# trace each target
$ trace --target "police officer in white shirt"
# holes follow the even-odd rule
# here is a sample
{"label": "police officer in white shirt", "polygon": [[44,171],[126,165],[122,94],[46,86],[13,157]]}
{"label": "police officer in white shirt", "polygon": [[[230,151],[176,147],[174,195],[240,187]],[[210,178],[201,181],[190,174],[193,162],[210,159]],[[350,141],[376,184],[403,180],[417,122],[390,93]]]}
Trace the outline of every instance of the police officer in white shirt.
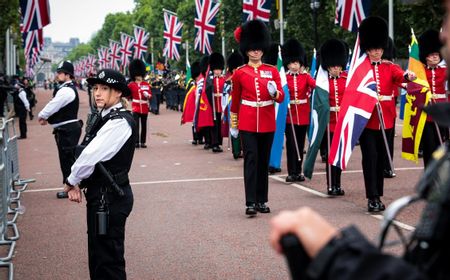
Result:
{"label": "police officer in white shirt", "polygon": [[[101,116],[98,122],[92,126],[92,130],[87,133],[94,136],[92,138],[86,137],[81,146],[86,145],[72,167],[71,172],[67,179],[65,189],[68,193],[69,201],[81,202],[82,198],[80,186],[84,189],[87,205],[88,250],[90,275],[91,279],[126,279],[124,252],[125,226],[126,220],[133,207],[133,194],[129,183],[128,174],[131,167],[137,136],[136,125],[131,113],[122,106],[121,99],[130,95],[124,76],[115,70],[105,69],[99,72],[97,77],[86,79],[92,87],[95,102]],[[108,223],[102,223],[104,215],[109,215]],[[118,190],[114,188],[111,179],[118,185]],[[109,175],[105,176],[104,167]]]}
{"label": "police officer in white shirt", "polygon": [[[75,161],[74,152],[75,148],[78,143],[81,133],[82,124],[78,119],[79,99],[77,90],[72,80],[74,77],[74,67],[70,61],[62,61],[56,70],[57,74],[56,78],[59,82],[59,86],[54,90],[52,99],[42,110],[38,115],[38,120],[41,125],[45,125],[48,123],[54,128],[53,132],[57,146],[60,164],[64,183],[70,173],[70,168]],[[57,192],[57,198],[67,198],[67,193],[63,192]]]}

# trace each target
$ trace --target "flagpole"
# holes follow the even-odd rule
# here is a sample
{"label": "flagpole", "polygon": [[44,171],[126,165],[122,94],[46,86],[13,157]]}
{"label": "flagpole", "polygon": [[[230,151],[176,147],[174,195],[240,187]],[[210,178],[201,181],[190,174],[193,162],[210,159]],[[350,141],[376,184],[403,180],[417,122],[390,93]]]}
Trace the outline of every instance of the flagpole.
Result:
{"label": "flagpole", "polygon": [[288,104],[288,110],[291,122],[290,122],[293,135],[296,151],[298,159],[298,161],[301,161],[300,152],[298,146],[298,144],[294,127],[293,121],[292,114],[290,106],[290,104]]}
{"label": "flagpole", "polygon": [[389,22],[388,26],[389,36],[393,41],[394,39],[394,21],[393,4],[393,0],[389,0],[388,6],[389,4],[388,11]]}
{"label": "flagpole", "polygon": [[[326,165],[328,172],[327,176],[328,178],[328,184],[327,186],[329,191],[331,191],[331,165],[328,161],[329,157],[331,140],[330,131],[330,127],[328,122],[327,127],[327,146],[328,150],[327,161],[327,167]],[[337,121],[337,118],[336,119]]]}
{"label": "flagpole", "polygon": [[222,30],[221,29],[222,51],[222,55],[225,59],[226,56],[225,41],[224,33],[225,35],[225,25],[224,27],[225,22],[224,17],[224,12],[222,8],[221,20],[221,24]]}
{"label": "flagpole", "polygon": [[279,0],[279,13],[280,31],[280,44],[283,45],[284,43],[284,27],[283,10],[283,0]]}
{"label": "flagpole", "polygon": [[393,173],[395,173],[395,171],[391,154],[390,153],[389,146],[387,140],[385,129],[384,120],[380,103],[377,100],[376,106],[379,120],[382,134],[386,150],[386,153],[388,157],[390,167]]}
{"label": "flagpole", "polygon": [[154,53],[153,44],[154,40],[153,42],[153,37],[151,37],[150,40],[151,56],[151,64],[152,68],[151,66],[152,69],[150,70],[155,70],[153,69],[154,67]]}

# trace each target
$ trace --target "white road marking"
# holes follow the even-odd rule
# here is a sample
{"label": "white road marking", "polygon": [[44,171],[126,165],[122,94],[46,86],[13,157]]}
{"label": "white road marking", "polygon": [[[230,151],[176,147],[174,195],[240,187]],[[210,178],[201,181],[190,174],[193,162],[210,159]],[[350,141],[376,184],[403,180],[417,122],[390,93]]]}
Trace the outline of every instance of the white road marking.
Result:
{"label": "white road marking", "polygon": [[[415,227],[409,225],[398,221],[396,220],[394,220],[393,223],[394,224],[403,229],[410,231],[414,231],[415,229]],[[383,220],[383,215],[369,215],[379,220]]]}

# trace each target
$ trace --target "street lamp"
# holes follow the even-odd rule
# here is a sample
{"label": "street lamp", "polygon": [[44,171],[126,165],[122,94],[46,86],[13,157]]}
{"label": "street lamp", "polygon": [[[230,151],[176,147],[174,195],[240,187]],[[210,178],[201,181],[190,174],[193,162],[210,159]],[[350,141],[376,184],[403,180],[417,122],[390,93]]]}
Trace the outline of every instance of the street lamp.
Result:
{"label": "street lamp", "polygon": [[317,12],[320,6],[320,0],[311,0],[310,6],[313,12],[313,19],[314,37],[314,45],[317,50],[318,48],[318,42],[317,23]]}

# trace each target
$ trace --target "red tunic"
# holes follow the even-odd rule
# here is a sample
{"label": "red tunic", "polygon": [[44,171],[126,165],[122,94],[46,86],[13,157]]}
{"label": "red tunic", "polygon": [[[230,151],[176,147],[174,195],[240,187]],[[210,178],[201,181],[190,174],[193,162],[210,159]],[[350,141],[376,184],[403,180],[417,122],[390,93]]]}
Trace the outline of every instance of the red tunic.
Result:
{"label": "red tunic", "polygon": [[215,112],[220,113],[222,113],[222,104],[221,106],[222,100],[223,91],[225,80],[226,79],[222,76],[218,76],[220,77],[214,77],[213,80],[213,92],[214,100]]}
{"label": "red tunic", "polygon": [[315,80],[307,73],[296,74],[289,72],[286,75],[287,83],[290,95],[290,108],[292,119],[291,121],[290,114],[288,111],[287,116],[286,123],[290,124],[291,122],[295,125],[309,125],[310,111],[310,99],[309,99],[311,91],[315,86]]}
{"label": "red tunic", "polygon": [[[395,101],[393,94],[393,90],[401,86],[401,82],[406,82],[404,78],[404,71],[397,65],[384,59],[379,65],[372,65],[373,76],[377,84],[377,91],[379,96],[382,100],[379,102],[381,106],[384,121],[385,129],[389,129],[393,128],[396,115]],[[376,105],[366,126],[366,128],[377,130],[381,130],[378,114],[377,107]],[[378,72],[378,78],[376,73],[376,72]]]}
{"label": "red tunic", "polygon": [[[239,130],[254,132],[274,132],[276,127],[275,118],[275,109],[272,101],[282,102],[284,98],[284,94],[282,90],[280,78],[278,70],[273,66],[267,64],[263,64],[256,68],[248,65],[242,66],[235,70],[232,80],[233,85],[232,92],[232,101],[231,112],[238,114],[238,126]],[[267,83],[270,81],[275,81],[278,91],[278,98],[272,99],[267,89]]]}
{"label": "red tunic", "polygon": [[[432,101],[436,103],[448,102],[448,98],[446,96],[446,91],[445,87],[446,83],[446,68],[445,64],[444,66],[439,66],[432,68],[425,66],[425,69],[427,78],[433,98]],[[432,117],[428,116],[426,121],[432,121]]]}
{"label": "red tunic", "polygon": [[[143,81],[139,83],[133,81],[128,84],[128,88],[130,89],[131,93],[132,112],[134,112],[142,114],[148,114],[149,110],[149,106],[148,102],[151,96],[151,91],[150,86],[147,82]],[[148,97],[145,96],[145,93],[147,93]]]}
{"label": "red tunic", "polygon": [[339,108],[340,108],[344,93],[346,87],[347,73],[343,71],[339,77],[335,78],[329,77],[329,97],[330,113],[330,117],[329,124],[330,132],[334,133],[337,121],[339,114]]}

